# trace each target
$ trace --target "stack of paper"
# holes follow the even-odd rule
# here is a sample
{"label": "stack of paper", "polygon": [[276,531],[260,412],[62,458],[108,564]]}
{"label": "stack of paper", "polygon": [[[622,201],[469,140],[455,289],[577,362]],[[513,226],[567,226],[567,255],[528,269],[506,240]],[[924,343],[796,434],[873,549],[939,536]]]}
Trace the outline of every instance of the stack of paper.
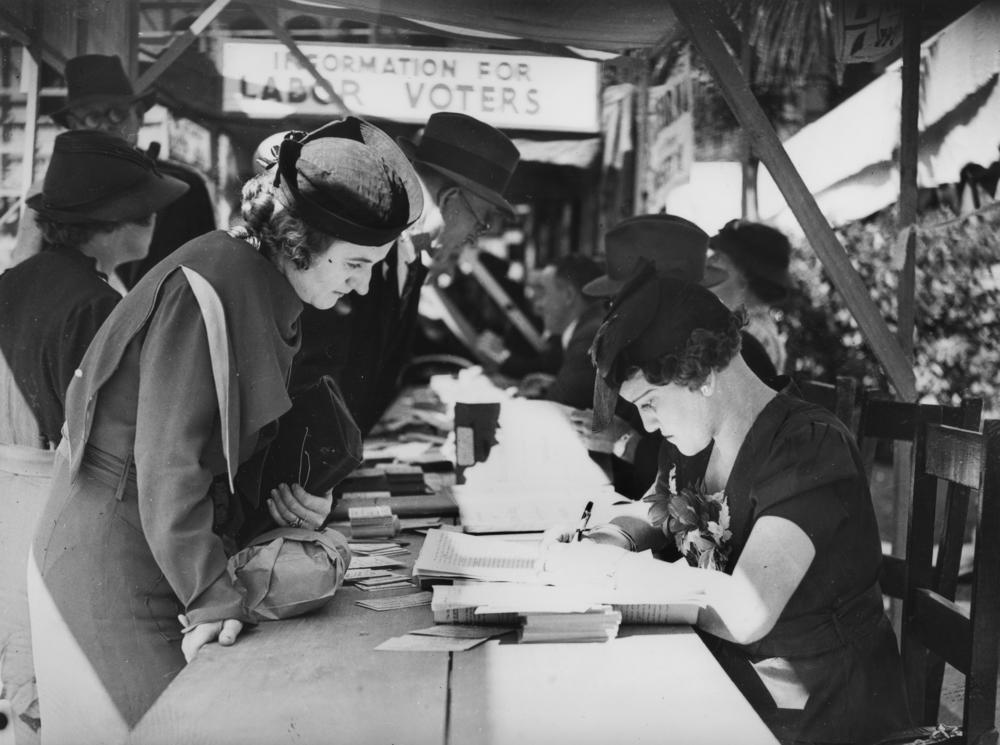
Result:
{"label": "stack of paper", "polygon": [[536,582],[542,566],[541,559],[537,545],[511,542],[468,535],[439,529],[429,531],[414,566],[414,576],[421,579],[432,578],[468,578],[482,580]]}
{"label": "stack of paper", "polygon": [[352,538],[390,537],[398,534],[400,527],[399,520],[392,512],[390,507],[383,505],[350,507],[348,511]]}
{"label": "stack of paper", "polygon": [[598,606],[581,613],[532,613],[522,614],[522,625],[519,641],[526,643],[539,642],[604,642],[616,637],[622,618],[621,613],[613,610],[610,606]]}
{"label": "stack of paper", "polygon": [[[417,578],[452,578],[455,582],[450,586],[434,585],[432,607],[435,621],[448,623],[513,624],[525,613],[584,613],[596,605],[607,605],[621,613],[622,622],[628,624],[694,623],[704,603],[703,596],[658,584],[659,574],[655,571],[649,572],[649,582],[630,583],[628,590],[620,589],[603,574],[600,563],[607,554],[601,551],[574,550],[576,546],[559,545],[562,565],[576,564],[582,568],[584,578],[592,577],[594,582],[582,582],[580,575],[572,577],[564,570],[546,569],[546,558],[538,544],[510,541],[433,529],[428,534],[414,567]],[[632,554],[631,558],[641,567],[658,568],[656,559]]]}

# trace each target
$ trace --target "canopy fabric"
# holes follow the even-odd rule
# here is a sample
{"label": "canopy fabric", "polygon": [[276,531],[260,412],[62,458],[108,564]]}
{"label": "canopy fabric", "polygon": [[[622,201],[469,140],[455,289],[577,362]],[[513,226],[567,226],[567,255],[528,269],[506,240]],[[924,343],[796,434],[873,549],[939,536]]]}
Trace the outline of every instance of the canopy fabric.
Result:
{"label": "canopy fabric", "polygon": [[386,24],[412,28],[424,28],[429,33],[448,32],[485,39],[529,41],[608,52],[616,52],[653,46],[676,28],[678,23],[668,0],[532,0],[279,0],[281,7],[299,9],[304,12],[327,10],[353,11],[366,17],[377,16],[384,18]]}
{"label": "canopy fabric", "polygon": [[[967,162],[993,161],[1000,138],[1000,86],[997,82],[1000,75],[1000,0],[987,0],[923,43],[921,49],[921,94],[919,128],[918,185],[932,187],[959,180],[959,171]],[[784,142],[785,148],[828,220],[836,225],[863,218],[897,201],[899,194],[899,175],[896,155],[900,142],[901,66],[897,63],[869,85]],[[802,232],[769,174],[762,168],[757,182],[760,216],[782,229],[798,234]]]}

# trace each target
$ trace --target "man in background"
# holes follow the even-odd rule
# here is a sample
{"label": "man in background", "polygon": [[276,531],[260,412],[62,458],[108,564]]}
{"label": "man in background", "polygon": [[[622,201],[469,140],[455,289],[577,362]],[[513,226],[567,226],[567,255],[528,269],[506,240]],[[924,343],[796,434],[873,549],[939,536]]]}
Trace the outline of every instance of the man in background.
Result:
{"label": "man in background", "polygon": [[518,388],[520,394],[531,398],[542,398],[580,409],[590,408],[593,398],[595,372],[589,354],[591,344],[605,314],[605,303],[583,294],[583,287],[602,274],[601,268],[591,259],[580,255],[569,255],[544,268],[538,277],[534,290],[533,304],[537,315],[542,318],[546,334],[558,342],[561,357],[556,373],[534,372],[525,377]]}

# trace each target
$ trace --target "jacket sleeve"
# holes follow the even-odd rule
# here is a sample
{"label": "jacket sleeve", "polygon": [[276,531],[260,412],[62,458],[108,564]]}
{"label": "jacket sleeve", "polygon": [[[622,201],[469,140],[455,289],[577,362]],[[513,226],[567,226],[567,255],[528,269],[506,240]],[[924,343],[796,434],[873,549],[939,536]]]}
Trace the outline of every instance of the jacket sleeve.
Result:
{"label": "jacket sleeve", "polygon": [[568,345],[555,379],[544,397],[550,400],[580,409],[588,409],[593,407],[595,372],[589,353],[589,349],[597,330],[597,324],[577,331]]}
{"label": "jacket sleeve", "polygon": [[214,507],[209,488],[214,474],[208,464],[221,462],[221,430],[205,326],[193,293],[179,271],[166,281],[156,309],[150,321],[140,357],[140,379],[136,429],[135,452],[140,518],[146,539],[157,562],[193,624],[233,618],[248,621],[242,594],[233,584],[227,571],[227,559],[221,539],[213,532]]}

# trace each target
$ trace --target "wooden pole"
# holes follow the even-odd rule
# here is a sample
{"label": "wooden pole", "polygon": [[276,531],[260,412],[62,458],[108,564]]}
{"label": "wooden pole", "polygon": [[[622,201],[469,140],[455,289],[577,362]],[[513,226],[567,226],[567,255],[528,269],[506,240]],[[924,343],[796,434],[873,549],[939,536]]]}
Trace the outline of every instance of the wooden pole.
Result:
{"label": "wooden pole", "polygon": [[156,80],[194,41],[201,32],[224,10],[231,0],[214,0],[183,33],[176,37],[139,79],[135,84],[136,91],[143,91],[149,88]]}
{"label": "wooden pole", "polygon": [[21,71],[23,83],[27,93],[23,144],[22,151],[22,178],[20,194],[21,217],[23,220],[26,207],[26,200],[35,178],[35,155],[37,135],[37,124],[39,108],[39,64],[26,46],[22,53]]}
{"label": "wooden pole", "polygon": [[301,66],[311,74],[317,84],[321,86],[329,97],[329,103],[340,110],[330,113],[340,116],[350,115],[351,111],[336,92],[330,82],[319,71],[312,62],[301,50],[289,32],[278,21],[276,14],[269,10],[253,6],[253,11],[265,24],[274,35],[290,52]]}
{"label": "wooden pole", "polygon": [[833,232],[781,143],[778,137],[742,75],[736,62],[712,24],[701,2],[674,0],[672,6],[676,16],[684,25],[706,60],[730,107],[742,126],[751,134],[757,154],[773,176],[786,201],[802,227],[809,241],[857,322],[862,333],[887,373],[899,398],[909,401],[916,400],[915,376],[910,362],[879,312],[868,291]]}
{"label": "wooden pole", "polygon": [[[898,207],[898,230],[903,231],[915,225],[917,214],[917,166],[919,142],[918,119],[919,114],[920,64],[920,20],[921,2],[901,3],[901,10],[903,17],[901,119],[899,160],[900,192]],[[916,240],[912,229],[907,236],[904,262],[899,279],[897,303],[898,311],[898,338],[903,351],[912,362],[913,356],[915,317],[915,260]]]}
{"label": "wooden pole", "polygon": [[646,172],[648,168],[648,142],[649,134],[648,109],[649,87],[649,64],[645,52],[639,52],[636,61],[638,65],[636,91],[635,119],[634,168],[634,191],[632,215],[644,214],[646,207],[645,191],[646,179]]}
{"label": "wooden pole", "polygon": [[[741,200],[741,212],[743,219],[753,221],[759,220],[757,192],[757,165],[753,150],[751,136],[744,130],[740,133],[741,157],[741,175],[742,179]],[[743,3],[742,28],[739,36],[741,57],[741,68],[744,77],[748,82],[752,80],[753,74],[753,53],[749,38],[752,19],[752,8],[750,3]]]}

